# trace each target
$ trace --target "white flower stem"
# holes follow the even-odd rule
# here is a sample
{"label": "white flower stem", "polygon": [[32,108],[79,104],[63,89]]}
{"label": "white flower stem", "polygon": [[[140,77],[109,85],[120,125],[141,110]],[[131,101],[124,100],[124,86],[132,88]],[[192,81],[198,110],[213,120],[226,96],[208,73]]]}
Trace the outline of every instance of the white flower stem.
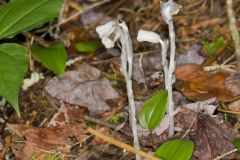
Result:
{"label": "white flower stem", "polygon": [[[129,119],[132,130],[134,140],[133,144],[136,149],[140,149],[139,141],[137,131],[136,111],[134,99],[134,96],[132,86],[132,79],[131,81],[132,73],[132,67],[133,57],[132,42],[130,38],[127,26],[126,26],[125,23],[121,24],[122,28],[122,33],[120,37],[120,39],[121,47],[120,45],[121,51],[121,71],[124,77],[126,82],[126,86],[129,104]],[[138,155],[136,155],[136,160],[141,160],[141,157]]]}
{"label": "white flower stem", "polygon": [[[130,108],[129,116],[131,120],[130,121],[132,129],[133,134],[134,142],[133,144],[136,149],[140,149],[138,136],[137,132],[137,128],[136,113],[134,98],[133,93],[132,86],[132,82],[129,78],[129,80],[126,80],[127,86],[128,99]],[[136,160],[140,160],[140,156],[138,155],[136,155]]]}
{"label": "white flower stem", "polygon": [[[134,98],[134,96],[132,88],[132,82],[130,78],[129,77],[129,73],[125,70],[121,69],[122,72],[124,76],[126,83],[127,92],[129,104],[129,119],[132,130],[134,141],[134,143],[133,144],[136,149],[140,149],[139,141],[137,132],[137,128],[136,113]],[[136,160],[140,160],[140,156],[138,155],[136,155]]]}
{"label": "white flower stem", "polygon": [[174,72],[175,68],[175,53],[176,49],[175,40],[175,34],[173,22],[171,19],[168,24],[169,28],[170,44],[170,59],[167,78],[166,84],[166,88],[168,92],[168,104],[169,122],[169,137],[172,137],[174,134],[174,116],[173,111],[174,113],[174,107],[172,91],[172,84],[174,83],[175,79],[173,72]]}
{"label": "white flower stem", "polygon": [[[98,26],[96,29],[102,41],[106,48],[110,48],[115,46],[113,45],[117,42],[119,46],[121,49],[121,65],[120,69],[124,77],[126,82],[126,86],[129,104],[129,119],[132,130],[134,141],[134,146],[136,149],[140,149],[140,148],[137,131],[136,110],[134,100],[134,96],[132,87],[132,83],[131,79],[132,75],[133,55],[132,43],[126,23],[120,19],[120,17],[119,16],[117,21],[111,21],[101,26]],[[142,158],[138,155],[136,155],[136,160],[140,160]]]}

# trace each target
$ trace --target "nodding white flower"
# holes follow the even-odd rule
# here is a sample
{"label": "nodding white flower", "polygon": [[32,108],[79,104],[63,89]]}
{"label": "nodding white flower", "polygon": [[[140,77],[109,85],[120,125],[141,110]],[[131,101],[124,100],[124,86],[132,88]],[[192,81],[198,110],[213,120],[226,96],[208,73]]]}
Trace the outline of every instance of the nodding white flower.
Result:
{"label": "nodding white flower", "polygon": [[110,48],[114,47],[114,46],[116,42],[119,38],[121,34],[121,29],[117,21],[116,20],[112,20],[114,21],[111,21],[103,25],[97,27],[96,30],[99,35],[99,36],[102,40],[102,42],[106,48]]}
{"label": "nodding white flower", "polygon": [[103,25],[97,27],[96,30],[102,40],[102,42],[106,48],[110,48],[114,47],[115,43],[118,42],[118,44],[121,49],[121,72],[126,71],[128,72],[128,76],[131,77],[132,73],[132,62],[133,58],[132,43],[129,33],[128,28],[125,22],[120,19],[120,17],[116,20],[114,20],[107,23]]}
{"label": "nodding white flower", "polygon": [[142,41],[144,41],[154,43],[160,43],[162,45],[163,49],[167,49],[168,43],[168,41],[166,40],[163,41],[160,37],[160,35],[156,33],[151,31],[147,31],[142,29],[141,28],[138,32],[137,40],[141,42]]}
{"label": "nodding white flower", "polygon": [[160,37],[157,33],[151,31],[147,31],[142,29],[141,28],[138,32],[137,40],[141,42],[141,41],[145,41],[153,43],[159,43]]}
{"label": "nodding white flower", "polygon": [[172,15],[177,14],[180,10],[182,6],[178,5],[177,3],[168,1],[169,2],[161,2],[161,13],[165,22],[168,24],[171,19],[172,21]]}

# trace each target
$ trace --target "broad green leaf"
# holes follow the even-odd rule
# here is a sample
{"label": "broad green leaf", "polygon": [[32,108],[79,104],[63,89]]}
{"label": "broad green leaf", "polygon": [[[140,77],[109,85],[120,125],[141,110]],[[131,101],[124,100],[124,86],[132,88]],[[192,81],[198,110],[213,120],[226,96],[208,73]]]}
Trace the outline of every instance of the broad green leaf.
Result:
{"label": "broad green leaf", "polygon": [[103,47],[103,44],[99,41],[85,41],[83,42],[78,42],[76,45],[76,47],[77,51],[82,52],[94,52],[99,49]]}
{"label": "broad green leaf", "polygon": [[0,44],[0,96],[4,97],[14,108],[17,114],[20,115],[19,107],[18,102],[18,96],[19,90],[22,84],[24,76],[27,71],[28,67],[28,54],[26,50],[20,45],[12,43],[3,43],[5,44]]}
{"label": "broad green leaf", "polygon": [[36,59],[40,61],[44,66],[51,70],[55,73],[59,75],[64,73],[66,67],[67,55],[66,51],[64,47],[61,43],[57,43],[53,45],[52,45],[47,48],[40,47],[35,45],[30,49],[32,49],[32,53]]}
{"label": "broad green leaf", "polygon": [[155,156],[164,160],[190,160],[194,149],[194,145],[192,141],[191,140],[177,139],[178,140],[174,140],[168,141],[164,143],[159,147],[155,153]]}
{"label": "broad green leaf", "polygon": [[240,139],[239,138],[235,138],[234,140],[233,138],[233,143],[238,150],[240,151]]}
{"label": "broad green leaf", "polygon": [[27,31],[28,31],[35,28],[40,26],[58,16],[59,13],[61,9],[63,2],[63,0],[11,0],[11,1],[0,8],[0,39],[4,38],[8,38],[13,36],[20,32]]}
{"label": "broad green leaf", "polygon": [[148,100],[147,101],[143,106],[140,112],[139,119],[140,123],[144,128],[148,128],[149,131],[153,131],[155,127],[157,127],[164,116],[165,114],[167,103],[168,94],[166,90],[162,90]]}

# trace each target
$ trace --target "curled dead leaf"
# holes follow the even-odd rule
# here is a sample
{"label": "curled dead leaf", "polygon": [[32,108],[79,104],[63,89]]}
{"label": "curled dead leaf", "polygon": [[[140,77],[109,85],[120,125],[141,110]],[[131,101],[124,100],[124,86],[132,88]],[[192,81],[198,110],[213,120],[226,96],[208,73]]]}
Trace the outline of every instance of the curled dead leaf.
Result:
{"label": "curled dead leaf", "polygon": [[223,101],[223,102],[228,100],[234,98],[234,96],[232,92],[228,90],[226,86],[225,85],[225,80],[229,75],[228,73],[222,72],[211,74],[205,71],[200,71],[200,66],[192,65],[184,65],[186,66],[181,66],[176,68],[175,73],[176,77],[178,80],[182,80],[184,83],[182,90],[185,95],[189,97],[193,97],[202,100],[204,100],[216,97],[219,101]]}

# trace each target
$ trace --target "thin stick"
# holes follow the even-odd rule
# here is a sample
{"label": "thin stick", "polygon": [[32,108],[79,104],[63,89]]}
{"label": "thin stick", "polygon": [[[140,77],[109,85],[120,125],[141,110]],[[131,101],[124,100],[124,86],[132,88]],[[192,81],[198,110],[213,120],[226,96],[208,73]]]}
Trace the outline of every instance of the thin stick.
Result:
{"label": "thin stick", "polygon": [[7,136],[4,138],[5,144],[3,148],[0,153],[0,159],[4,159],[4,158],[6,155],[9,149],[10,145],[12,141],[12,136],[8,135],[10,136]]}
{"label": "thin stick", "polygon": [[240,112],[236,111],[228,110],[222,109],[218,108],[220,109],[216,109],[219,111],[225,113],[233,114],[238,115],[240,115]]}
{"label": "thin stick", "polygon": [[182,137],[181,138],[183,139],[188,135],[191,130],[192,127],[197,119],[197,115],[195,115],[195,116],[189,127]]}
{"label": "thin stick", "polygon": [[238,151],[238,149],[234,149],[230,151],[223,154],[218,157],[217,157],[212,160],[219,160],[237,151]]}
{"label": "thin stick", "polygon": [[37,36],[29,32],[22,32],[22,34],[26,37],[32,39],[30,38],[34,38],[34,40],[38,42],[38,43],[44,47],[49,47],[49,42],[40,37]]}
{"label": "thin stick", "polygon": [[233,4],[232,0],[227,0],[227,11],[229,19],[230,23],[229,21],[229,26],[235,46],[235,53],[237,61],[236,68],[237,66],[237,71],[240,72],[240,43],[238,31],[236,21],[234,14],[233,8]]}
{"label": "thin stick", "polygon": [[50,30],[54,29],[54,28],[62,25],[69,22],[70,21],[76,18],[81,15],[81,14],[90,10],[97,7],[102,5],[111,1],[112,0],[104,0],[102,1],[101,1],[92,5],[89,7],[83,10],[78,11],[78,12],[71,16],[65,19],[54,25],[50,28]]}
{"label": "thin stick", "polygon": [[117,127],[114,125],[112,125],[99,119],[85,115],[84,118],[85,120],[95,123],[100,124],[100,125],[108,127],[112,129],[115,129]]}
{"label": "thin stick", "polygon": [[95,130],[91,128],[87,128],[87,131],[92,134],[103,139],[103,140],[116,146],[126,150],[135,154],[137,154],[143,157],[147,158],[151,160],[160,160],[160,159],[149,154],[135,148],[122,142],[112,138],[107,135],[106,135]]}
{"label": "thin stick", "polygon": [[[69,0],[64,0],[60,13],[58,19],[58,23],[62,23],[61,22],[64,17],[64,13],[66,2]],[[54,38],[57,39],[59,38],[60,28],[60,26],[58,26],[57,25],[56,30],[54,34]]]}

